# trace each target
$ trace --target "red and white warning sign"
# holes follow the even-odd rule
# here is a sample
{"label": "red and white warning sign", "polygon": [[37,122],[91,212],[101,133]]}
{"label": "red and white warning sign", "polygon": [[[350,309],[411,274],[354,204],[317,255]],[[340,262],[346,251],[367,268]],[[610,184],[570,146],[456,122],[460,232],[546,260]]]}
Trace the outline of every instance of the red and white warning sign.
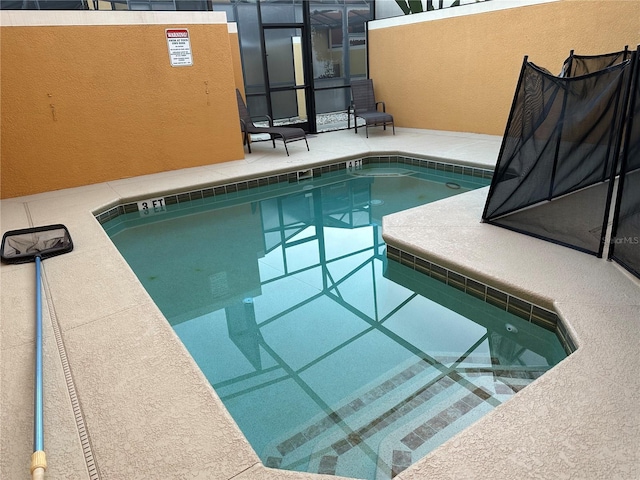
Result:
{"label": "red and white warning sign", "polygon": [[193,66],[193,61],[188,29],[165,29],[170,60],[170,62],[172,67],[183,66]]}

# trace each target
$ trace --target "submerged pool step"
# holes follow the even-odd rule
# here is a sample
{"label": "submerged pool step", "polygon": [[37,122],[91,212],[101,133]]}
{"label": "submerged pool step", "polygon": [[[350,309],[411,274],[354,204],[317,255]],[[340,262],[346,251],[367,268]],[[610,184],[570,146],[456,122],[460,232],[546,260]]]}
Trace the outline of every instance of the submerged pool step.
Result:
{"label": "submerged pool step", "polygon": [[[307,470],[319,473],[358,477],[366,473],[352,470],[344,466],[363,465],[365,456],[376,462],[376,479],[390,479],[409,466],[413,460],[421,458],[442,443],[470,425],[542,374],[545,369],[510,368],[495,368],[483,362],[474,366],[466,366],[444,375],[440,373],[437,377],[417,388],[415,383],[409,382],[396,392],[404,395],[400,401],[389,402],[385,398],[383,411],[371,416],[374,403],[365,408],[364,402],[353,401],[338,410],[344,414],[347,409],[354,409],[356,413],[342,418],[347,428],[335,424],[327,431],[328,437],[322,439],[310,451],[310,445],[305,442],[306,435],[318,426],[312,425],[300,435],[294,436],[279,445],[285,449],[283,457],[272,456],[267,459],[267,463],[275,463],[285,468],[293,467],[304,462],[298,455],[309,456]],[[376,398],[382,398],[379,392],[387,390],[389,384],[385,381],[360,396],[366,398],[367,393]],[[405,374],[416,368],[415,365],[404,370]],[[401,378],[397,373],[392,379]],[[356,460],[361,455],[363,461]]]}
{"label": "submerged pool step", "polygon": [[413,462],[423,457],[443,443],[476,421],[488,412],[493,409],[491,405],[473,393],[469,393],[459,390],[457,400],[451,404],[447,405],[442,401],[440,405],[432,406],[413,421],[394,430],[381,440],[378,451],[378,461],[375,480],[389,480],[408,468]]}
{"label": "submerged pool step", "polygon": [[305,426],[301,426],[299,430],[291,433],[284,438],[274,442],[274,448],[283,456],[287,455],[298,448],[303,444],[314,439],[342,422],[346,422],[352,425],[363,421],[353,420],[364,415],[369,418],[376,418],[385,413],[388,408],[414,392],[416,383],[420,384],[429,383],[439,372],[429,364],[421,360],[414,361],[394,375],[370,384],[345,401],[340,407],[316,417]]}
{"label": "submerged pool step", "polygon": [[[400,463],[393,463],[393,458],[378,461],[378,444],[392,432],[402,432],[401,436],[395,439],[395,448],[419,450],[426,439],[418,437],[422,440],[418,446],[417,439],[408,434],[428,421],[436,422],[431,427],[435,441],[442,441],[440,437],[457,433],[458,427],[453,427],[453,433],[439,434],[439,430],[451,430],[450,425],[482,404],[486,404],[483,413],[501,402],[494,397],[494,378],[489,367],[483,378],[475,378],[475,383],[452,370],[444,373],[425,360],[410,363],[383,381],[374,382],[334,411],[316,418],[263,451],[261,457],[267,466],[291,469],[303,468],[315,472],[359,477],[366,473],[355,471],[344,471],[344,465],[364,465],[366,457],[389,475],[399,467]],[[409,457],[396,453],[396,460]],[[363,455],[363,462],[356,459]]]}
{"label": "submerged pool step", "polygon": [[[482,414],[473,415],[473,420],[467,421],[472,412],[479,408],[485,412],[493,408],[486,400],[492,395],[481,389],[476,393],[470,393],[465,387],[444,376],[417,392],[405,402],[389,409],[382,415],[374,419],[347,435],[337,430],[328,438],[319,443],[312,455],[308,471],[360,478],[368,478],[389,479],[409,465],[408,460],[414,460],[423,456],[422,448],[429,438],[434,437],[428,448],[434,448],[433,442],[442,442],[470,424]],[[406,437],[417,428],[428,421],[434,422],[428,437]],[[336,457],[334,462],[335,468],[333,472],[327,472],[328,458]],[[373,460],[375,471],[366,471],[367,458]],[[468,402],[463,404],[462,399]]]}
{"label": "submerged pool step", "polygon": [[[276,439],[262,452],[261,457],[266,464],[281,464],[281,468],[295,468],[299,462],[309,462],[309,456],[313,452],[318,457],[314,460],[319,464],[323,455],[337,455],[336,449],[341,450],[340,445],[334,448],[332,444],[349,435],[353,438],[355,428],[368,424],[372,420],[384,415],[387,410],[415,392],[416,386],[428,384],[440,373],[428,363],[414,358],[390,374],[369,384],[353,394],[333,410],[319,415],[283,437]],[[316,442],[327,443],[320,438],[328,435],[336,439],[326,444],[325,451],[317,452]],[[325,459],[322,469],[327,470],[331,459]],[[383,428],[382,423],[378,428]]]}

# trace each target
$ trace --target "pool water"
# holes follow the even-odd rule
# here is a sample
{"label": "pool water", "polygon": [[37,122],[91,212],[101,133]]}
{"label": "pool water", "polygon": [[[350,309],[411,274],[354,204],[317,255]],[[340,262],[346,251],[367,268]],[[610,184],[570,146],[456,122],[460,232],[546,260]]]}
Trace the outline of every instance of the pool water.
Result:
{"label": "pool water", "polygon": [[365,168],[351,172],[343,171],[275,188],[256,189],[248,195],[220,196],[150,216],[138,213],[125,214],[105,224],[105,229],[186,346],[265,465],[271,467],[368,479],[389,479],[506,400],[567,356],[555,334],[433,279],[386,259],[381,229],[382,216],[486,185],[486,180],[403,166],[399,168]]}

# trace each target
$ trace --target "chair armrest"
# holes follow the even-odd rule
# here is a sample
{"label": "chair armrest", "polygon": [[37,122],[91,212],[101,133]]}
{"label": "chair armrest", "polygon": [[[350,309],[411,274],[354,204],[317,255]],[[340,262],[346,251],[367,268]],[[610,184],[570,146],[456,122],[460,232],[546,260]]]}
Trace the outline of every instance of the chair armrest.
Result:
{"label": "chair armrest", "polygon": [[262,115],[260,116],[251,116],[252,119],[267,119],[270,127],[273,127],[273,122],[272,118],[268,115]]}
{"label": "chair armrest", "polygon": [[241,128],[241,132],[242,131],[244,132],[246,129],[246,124],[244,120],[242,119],[240,119]]}
{"label": "chair armrest", "polygon": [[384,102],[382,101],[378,101],[380,102],[376,102],[375,107],[376,105],[376,111],[377,109],[379,104],[382,104],[383,112],[386,112],[386,106]]}

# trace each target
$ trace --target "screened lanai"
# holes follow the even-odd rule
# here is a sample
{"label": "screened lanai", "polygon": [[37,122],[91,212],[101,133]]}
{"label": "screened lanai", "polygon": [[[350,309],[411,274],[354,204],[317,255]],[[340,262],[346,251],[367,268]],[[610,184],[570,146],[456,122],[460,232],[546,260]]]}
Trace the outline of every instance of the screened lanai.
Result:
{"label": "screened lanai", "polygon": [[225,10],[228,20],[237,22],[247,103],[250,112],[255,116],[270,115],[275,123],[297,125],[309,132],[335,130],[347,127],[346,111],[350,101],[350,82],[352,78],[363,78],[367,76],[367,45],[366,22],[374,18],[373,0],[333,0],[301,1],[264,0],[259,2],[213,2],[213,10]]}

